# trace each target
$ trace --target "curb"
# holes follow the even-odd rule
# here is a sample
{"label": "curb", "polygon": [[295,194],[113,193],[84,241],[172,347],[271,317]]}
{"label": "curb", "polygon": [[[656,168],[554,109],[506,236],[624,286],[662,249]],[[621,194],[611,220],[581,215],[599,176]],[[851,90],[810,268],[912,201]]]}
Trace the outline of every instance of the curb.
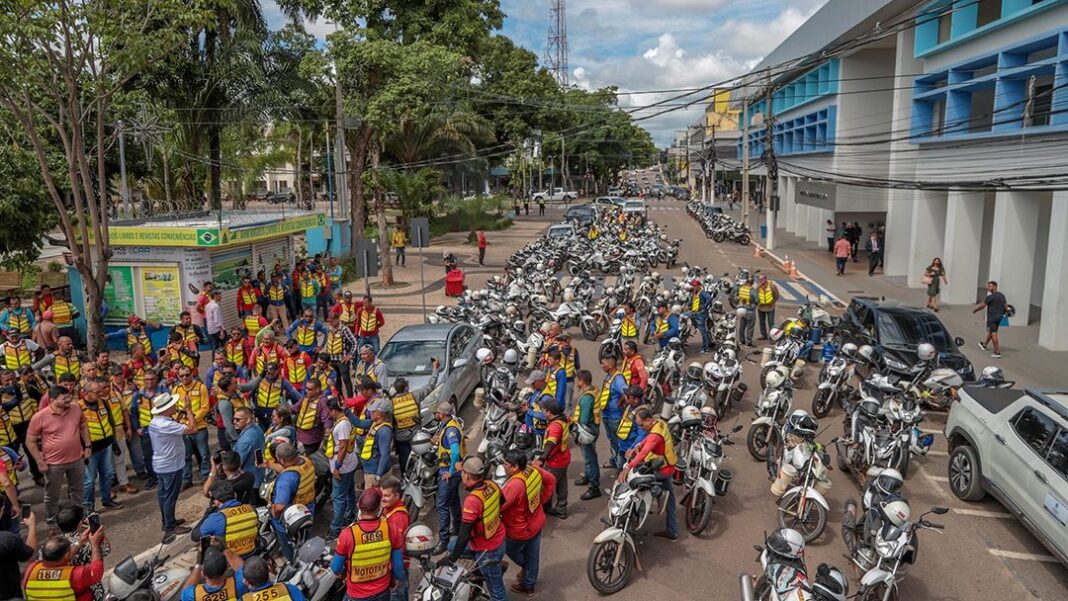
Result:
{"label": "curb", "polygon": [[[764,257],[768,257],[786,274],[785,264],[785,260],[764,247],[754,242],[752,244]],[[847,306],[845,302],[831,291],[821,287],[825,294],[835,305],[843,308]],[[816,281],[799,270],[797,272],[799,279],[813,284],[818,285]]]}

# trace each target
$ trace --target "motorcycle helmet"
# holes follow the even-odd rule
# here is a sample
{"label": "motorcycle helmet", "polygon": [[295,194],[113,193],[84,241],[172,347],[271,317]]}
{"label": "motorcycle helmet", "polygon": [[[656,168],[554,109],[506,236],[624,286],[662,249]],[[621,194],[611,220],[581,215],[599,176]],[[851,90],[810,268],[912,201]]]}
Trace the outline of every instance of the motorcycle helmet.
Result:
{"label": "motorcycle helmet", "polygon": [[818,421],[806,411],[802,410],[796,410],[787,418],[786,425],[786,431],[808,440],[814,439],[818,431]]}
{"label": "motorcycle helmet", "polygon": [[684,428],[695,427],[701,425],[703,422],[701,411],[697,408],[691,405],[686,405],[680,411],[680,425]]}
{"label": "motorcycle helmet", "polygon": [[423,455],[432,449],[432,438],[430,434],[424,431],[420,430],[413,434],[411,441],[411,452],[418,456]]}
{"label": "motorcycle helmet", "polygon": [[713,361],[708,361],[703,367],[704,376],[707,381],[712,382],[719,379],[720,372],[718,364]]}
{"label": "motorcycle helmet", "polygon": [[848,580],[842,572],[837,568],[824,563],[818,566],[813,589],[814,596],[816,601],[847,601],[849,590]]}
{"label": "motorcycle helmet", "polygon": [[788,528],[779,528],[772,532],[766,540],[766,548],[769,552],[786,559],[798,559],[802,557],[804,552],[804,538],[798,531]]}
{"label": "motorcycle helmet", "polygon": [[526,325],[524,321],[520,320],[515,320],[512,325],[513,330],[518,334],[523,335],[526,331]]}
{"label": "motorcycle helmet", "polygon": [[860,357],[872,363],[876,363],[876,354],[874,347],[866,344],[859,346],[858,353]]}
{"label": "motorcycle helmet", "polygon": [[845,343],[841,348],[841,355],[848,357],[855,357],[858,350],[858,346],[853,343]]}
{"label": "motorcycle helmet", "polygon": [[900,529],[907,525],[911,516],[911,509],[907,501],[900,495],[895,494],[889,496],[880,503],[879,507],[884,517],[885,521],[897,528]]}
{"label": "motorcycle helmet", "polygon": [[431,529],[423,523],[415,523],[408,528],[405,534],[405,551],[406,555],[417,558],[430,555],[435,547],[434,539],[434,535]]}
{"label": "motorcycle helmet", "polygon": [[671,350],[676,351],[683,351],[681,339],[677,337],[672,337],[669,341],[668,346]]}
{"label": "motorcycle helmet", "polygon": [[443,316],[448,314],[448,309],[443,305],[439,305],[435,310],[436,315],[441,315]]}
{"label": "motorcycle helmet", "polygon": [[523,450],[528,450],[534,448],[535,444],[535,436],[530,430],[525,427],[515,434],[515,444],[518,449]]}
{"label": "motorcycle helmet", "polygon": [[712,312],[719,314],[724,313],[724,307],[721,301],[717,300],[712,303],[711,308]]}
{"label": "motorcycle helmet", "polygon": [[788,336],[792,339],[797,340],[803,340],[805,336],[804,327],[800,326],[795,326],[789,330]]}
{"label": "motorcycle helmet", "polygon": [[998,366],[987,366],[982,370],[979,382],[980,386],[994,386],[1004,383],[1005,380],[1003,372]]}
{"label": "motorcycle helmet", "polygon": [[671,313],[678,315],[682,313],[682,306],[679,304],[675,304],[671,306]]}
{"label": "motorcycle helmet", "polygon": [[694,381],[700,381],[702,377],[704,372],[703,367],[699,362],[692,362],[688,365],[686,375],[687,379]]}
{"label": "motorcycle helmet", "polygon": [[299,504],[293,504],[286,508],[283,514],[283,524],[290,539],[297,539],[299,534],[303,529],[310,528],[313,518],[312,514],[305,505]]}
{"label": "motorcycle helmet", "polygon": [[503,361],[506,366],[513,367],[518,363],[519,359],[518,352],[514,349],[510,348],[505,351],[503,358]]}
{"label": "motorcycle helmet", "polygon": [[513,305],[507,305],[505,312],[506,317],[513,318],[517,316],[518,312],[517,308]]}
{"label": "motorcycle helmet", "polygon": [[873,419],[879,415],[882,405],[878,400],[873,397],[865,397],[859,402],[858,409],[866,416]]}
{"label": "motorcycle helmet", "polygon": [[570,288],[566,288],[563,293],[563,300],[566,302],[573,302],[575,298],[574,291]]}
{"label": "motorcycle helmet", "polygon": [[611,296],[615,294],[615,290],[613,287],[609,287],[605,289],[605,295],[607,296]]}
{"label": "motorcycle helmet", "polygon": [[872,482],[873,488],[885,496],[898,494],[903,486],[904,479],[898,470],[891,468],[884,468],[874,475]]}
{"label": "motorcycle helmet", "polygon": [[748,313],[748,310],[744,307],[739,307],[735,309],[735,313],[736,317],[744,319]]}
{"label": "motorcycle helmet", "polygon": [[931,361],[936,357],[937,353],[936,349],[932,344],[924,342],[917,346],[917,356],[922,361]]}
{"label": "motorcycle helmet", "polygon": [[777,389],[781,387],[785,380],[785,376],[779,369],[773,369],[768,372],[765,377],[765,381],[766,389]]}
{"label": "motorcycle helmet", "polygon": [[705,406],[701,407],[700,412],[703,420],[709,421],[716,420],[718,416],[714,407],[710,405]]}
{"label": "motorcycle helmet", "polygon": [[777,327],[770,330],[769,335],[772,342],[776,342],[782,338],[783,334],[783,330]]}
{"label": "motorcycle helmet", "polygon": [[476,353],[476,359],[481,363],[487,364],[493,362],[494,358],[494,354],[490,349],[486,348],[480,348]]}
{"label": "motorcycle helmet", "polygon": [[471,293],[471,299],[475,301],[480,301],[482,298],[482,294],[480,290],[476,290]]}
{"label": "motorcycle helmet", "polygon": [[660,273],[656,271],[654,271],[651,273],[651,277],[656,280],[659,280],[661,277]]}

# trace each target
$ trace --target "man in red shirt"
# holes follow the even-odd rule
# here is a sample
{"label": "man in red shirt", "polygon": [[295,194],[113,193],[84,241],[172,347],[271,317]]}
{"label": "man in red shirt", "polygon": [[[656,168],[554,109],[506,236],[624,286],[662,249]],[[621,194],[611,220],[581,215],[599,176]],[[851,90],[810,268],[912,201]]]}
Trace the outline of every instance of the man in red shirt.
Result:
{"label": "man in red shirt", "polygon": [[528,466],[525,453],[516,449],[509,449],[504,454],[503,463],[508,479],[502,489],[501,513],[506,532],[505,546],[507,555],[520,566],[517,582],[510,587],[513,591],[527,595],[535,594],[535,586],[539,572],[541,532],[545,525],[544,505],[550,501],[557,483],[556,477],[550,472],[537,466]]}
{"label": "man in red shirt", "polygon": [[[389,526],[390,538],[394,540],[404,541],[407,530],[410,524],[410,516],[402,501],[402,483],[396,476],[388,476],[383,478],[379,485],[382,495],[382,505],[384,514]],[[395,601],[406,601],[410,600],[407,574],[409,567],[409,558],[405,556],[403,562],[403,574],[398,577],[399,584],[391,593],[390,600]]]}
{"label": "man in red shirt", "polygon": [[625,342],[623,346],[623,361],[621,367],[621,371],[628,386],[639,386],[645,392],[648,386],[648,372],[644,360],[638,353],[638,347],[635,341],[631,340]]}
{"label": "man in red shirt", "polygon": [[64,481],[68,484],[66,500],[78,505],[82,500],[85,461],[90,457],[90,436],[80,406],[73,401],[71,390],[57,384],[49,390],[49,404],[41,406],[31,419],[27,434],[26,447],[41,472],[47,476],[44,498],[47,519],[55,519]]}
{"label": "man in red shirt", "polygon": [[635,421],[647,434],[640,444],[631,451],[630,459],[617,478],[618,482],[624,482],[630,471],[644,463],[651,463],[659,459],[663,459],[663,466],[658,469],[655,474],[658,481],[667,494],[666,531],[657,532],[655,536],[673,541],[678,539],[678,529],[676,513],[676,503],[673,485],[673,478],[677,459],[668,425],[662,420],[657,418],[649,407],[640,407],[635,412]]}
{"label": "man in red shirt", "polygon": [[482,266],[484,265],[484,260],[488,243],[484,230],[477,230],[477,238],[479,253],[479,265]]}
{"label": "man in red shirt", "polygon": [[477,456],[468,458],[463,462],[461,475],[463,488],[469,493],[463,501],[461,523],[458,536],[450,545],[450,554],[438,564],[452,563],[461,557],[474,559],[477,554],[481,573],[485,581],[491,601],[507,601],[507,594],[504,584],[501,562],[504,555],[505,527],[501,519],[501,489],[491,480],[485,480],[485,464]]}
{"label": "man in red shirt", "polygon": [[331,564],[332,571],[346,582],[347,598],[353,601],[380,601],[387,598],[393,583],[400,578],[403,571],[402,553],[403,536],[396,540],[386,518],[380,516],[382,493],[378,488],[369,488],[362,493],[357,503],[359,514],[358,520],[340,534],[335,547],[335,556]]}
{"label": "man in red shirt", "polygon": [[91,545],[91,557],[89,565],[73,566],[74,548],[66,537],[61,535],[53,536],[46,540],[41,550],[41,561],[34,562],[28,566],[23,579],[23,586],[27,601],[52,601],[56,599],[73,598],[77,601],[92,601],[93,597],[92,587],[101,582],[104,572],[104,567],[101,543],[104,537],[104,528],[102,527],[95,532],[88,534],[88,540]]}
{"label": "man in red shirt", "polygon": [[385,321],[382,313],[380,309],[374,306],[372,297],[369,295],[365,295],[357,315],[356,328],[357,341],[360,346],[366,345],[370,345],[377,356],[380,349],[380,343],[379,332]]}
{"label": "man in red shirt", "polygon": [[254,306],[258,305],[262,297],[260,291],[253,287],[250,278],[246,276],[242,278],[242,284],[237,291],[236,300],[236,306],[239,317],[244,317],[251,314]]}
{"label": "man in red shirt", "polygon": [[555,488],[555,503],[546,509],[546,513],[561,519],[567,519],[567,473],[571,458],[569,443],[570,420],[565,413],[563,406],[558,399],[543,401],[542,407],[549,421],[544,438],[542,458],[535,460],[534,465],[540,467],[543,463],[556,479]]}

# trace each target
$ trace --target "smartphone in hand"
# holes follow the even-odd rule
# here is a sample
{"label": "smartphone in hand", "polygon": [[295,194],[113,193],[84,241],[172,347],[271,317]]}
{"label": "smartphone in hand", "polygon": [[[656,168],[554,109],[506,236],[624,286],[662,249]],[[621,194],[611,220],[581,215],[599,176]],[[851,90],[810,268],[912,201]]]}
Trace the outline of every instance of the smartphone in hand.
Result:
{"label": "smartphone in hand", "polygon": [[93,513],[88,516],[88,521],[90,533],[94,533],[99,530],[101,526],[100,517],[98,513]]}
{"label": "smartphone in hand", "polygon": [[30,504],[25,504],[21,504],[21,520],[27,520],[32,513],[32,508]]}
{"label": "smartphone in hand", "polygon": [[263,451],[257,448],[254,452],[255,460],[257,465],[262,465],[264,462],[264,458]]}

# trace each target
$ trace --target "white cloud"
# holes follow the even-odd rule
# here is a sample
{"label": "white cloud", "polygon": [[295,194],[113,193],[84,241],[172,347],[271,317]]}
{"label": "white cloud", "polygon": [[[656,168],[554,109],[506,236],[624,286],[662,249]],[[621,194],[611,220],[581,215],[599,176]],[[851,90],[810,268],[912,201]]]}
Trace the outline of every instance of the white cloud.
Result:
{"label": "white cloud", "polygon": [[804,12],[791,7],[785,9],[773,21],[763,23],[759,22],[730,20],[722,24],[717,31],[717,35],[724,35],[730,47],[743,48],[750,52],[765,55],[775,48],[806,21],[816,10]]}

